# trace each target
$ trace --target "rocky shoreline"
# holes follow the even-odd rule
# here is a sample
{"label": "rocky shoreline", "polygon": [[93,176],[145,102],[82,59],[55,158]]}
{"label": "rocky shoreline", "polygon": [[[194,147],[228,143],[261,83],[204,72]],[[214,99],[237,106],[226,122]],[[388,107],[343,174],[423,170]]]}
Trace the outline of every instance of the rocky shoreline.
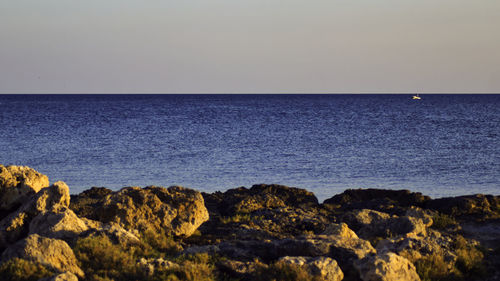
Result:
{"label": "rocky shoreline", "polygon": [[101,187],[94,187],[76,195],[70,195],[69,188],[63,181],[49,185],[48,177],[28,167],[0,165],[0,276],[5,280],[325,280],[500,280],[500,196],[476,195],[435,199],[407,190],[362,189],[348,190],[319,203],[314,194],[304,189],[275,185],[255,185],[250,188],[240,187],[223,192],[205,193],[182,187],[126,187],[116,191]]}

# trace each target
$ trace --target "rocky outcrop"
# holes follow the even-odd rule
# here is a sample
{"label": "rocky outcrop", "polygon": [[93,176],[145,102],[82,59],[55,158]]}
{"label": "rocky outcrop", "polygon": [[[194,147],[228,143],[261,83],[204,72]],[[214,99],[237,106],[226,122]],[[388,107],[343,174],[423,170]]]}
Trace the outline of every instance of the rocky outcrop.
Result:
{"label": "rocky outcrop", "polygon": [[30,223],[39,215],[51,214],[65,212],[69,204],[70,197],[68,186],[63,182],[57,182],[52,185],[39,191],[14,212],[10,214],[0,221],[0,249],[4,248],[12,243],[17,241],[26,236],[30,231]]}
{"label": "rocky outcrop", "polygon": [[20,258],[37,262],[54,270],[62,273],[68,271],[80,277],[84,277],[84,272],[79,268],[77,260],[72,250],[67,243],[61,240],[47,238],[34,234],[33,234],[9,247],[2,253],[2,263],[13,258]]}
{"label": "rocky outcrop", "polygon": [[395,190],[373,189],[348,189],[342,193],[334,196],[324,201],[324,204],[336,206],[345,211],[357,209],[368,209],[385,212],[391,214],[403,215],[407,207],[414,206],[421,207],[427,202],[431,200],[429,196],[425,196],[418,192],[412,192],[408,190]]}
{"label": "rocky outcrop", "polygon": [[329,281],[339,281],[343,279],[344,275],[342,271],[335,260],[327,257],[295,257],[285,256],[287,257],[282,257],[279,261],[286,264],[295,265],[306,269],[311,276],[318,277],[322,280]]}
{"label": "rocky outcrop", "polygon": [[6,166],[0,165],[0,211],[4,212],[13,210],[21,205],[25,199],[34,194],[43,188],[49,186],[49,181],[47,176],[40,173],[31,168],[22,166]]}
{"label": "rocky outcrop", "polygon": [[436,210],[442,213],[457,217],[472,218],[476,220],[483,221],[486,219],[495,219],[500,218],[500,196],[485,195],[481,194],[474,195],[462,196],[435,199],[425,203],[425,208]]}
{"label": "rocky outcrop", "polygon": [[145,188],[133,187],[124,188],[117,192],[112,192],[96,202],[89,200],[86,201],[98,206],[91,212],[84,206],[85,200],[83,199],[86,195],[82,194],[77,197],[80,203],[74,210],[78,214],[80,210],[86,210],[80,215],[85,215],[89,218],[106,223],[114,222],[129,230],[137,230],[144,231],[148,229],[155,231],[163,230],[176,236],[190,236],[203,222],[207,221],[209,216],[202,195],[197,191],[177,186],[167,188],[150,186]]}
{"label": "rocky outcrop", "polygon": [[410,281],[420,281],[420,279],[413,264],[405,258],[389,252],[387,252],[382,254],[369,256],[361,260],[355,262],[354,265],[359,272],[360,276],[363,281],[397,281],[401,280]]}
{"label": "rocky outcrop", "polygon": [[260,185],[255,185],[248,189],[244,187],[229,190],[223,193],[217,192],[210,194],[204,193],[203,195],[207,203],[207,207],[210,212],[217,213],[224,215],[231,215],[237,213],[250,213],[258,210],[262,210],[286,207],[290,207],[294,208],[318,205],[318,201],[315,195],[307,190],[279,185],[268,185],[262,184]]}

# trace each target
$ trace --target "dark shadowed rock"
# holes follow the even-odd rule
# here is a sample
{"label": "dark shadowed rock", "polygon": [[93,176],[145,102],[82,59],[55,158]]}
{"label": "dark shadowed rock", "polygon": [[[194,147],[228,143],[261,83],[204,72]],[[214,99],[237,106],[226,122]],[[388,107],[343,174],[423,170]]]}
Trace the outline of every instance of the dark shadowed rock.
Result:
{"label": "dark shadowed rock", "polygon": [[113,191],[104,187],[92,187],[92,188],[81,193],[77,195],[71,195],[71,199],[70,208],[81,217],[85,217],[90,219],[97,220],[98,219],[94,210],[101,205],[103,199]]}
{"label": "dark shadowed rock", "polygon": [[436,210],[442,213],[458,217],[473,218],[477,220],[481,220],[495,218],[500,218],[500,196],[485,195],[481,194],[442,198],[436,199],[426,202],[425,208]]}
{"label": "dark shadowed rock", "polygon": [[263,209],[268,209],[286,207],[302,207],[319,205],[317,199],[313,193],[306,190],[297,188],[280,185],[268,185],[262,184],[253,186],[249,189],[242,187],[228,190],[224,193],[218,192],[211,194],[204,193],[203,195],[210,212],[219,213],[222,215],[231,215],[237,213],[247,213]]}
{"label": "dark shadowed rock", "polygon": [[369,209],[386,212],[392,214],[403,215],[407,207],[414,206],[421,206],[426,202],[430,200],[430,197],[425,196],[418,192],[412,192],[408,190],[396,190],[374,189],[348,189],[342,193],[325,200],[323,204],[336,206],[342,210],[365,209]]}

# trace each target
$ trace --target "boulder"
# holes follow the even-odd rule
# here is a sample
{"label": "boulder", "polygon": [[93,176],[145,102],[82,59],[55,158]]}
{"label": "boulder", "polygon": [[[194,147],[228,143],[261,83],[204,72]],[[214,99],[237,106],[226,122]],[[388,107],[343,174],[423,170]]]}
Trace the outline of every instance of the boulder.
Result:
{"label": "boulder", "polygon": [[359,238],[354,231],[349,228],[347,224],[343,223],[338,224],[334,223],[328,226],[322,234],[327,235],[336,235],[342,237],[342,238],[355,239]]}
{"label": "boulder", "polygon": [[425,196],[418,192],[412,192],[408,190],[396,190],[374,189],[349,189],[326,200],[322,204],[336,206],[345,211],[357,209],[369,209],[386,212],[392,214],[403,215],[407,208],[411,206],[415,206],[422,207],[427,202],[431,200],[429,196]]}
{"label": "boulder", "polygon": [[[83,199],[87,194],[80,194],[77,198],[79,202],[78,208],[73,210],[79,215],[84,215],[88,218],[107,223],[115,222],[127,230],[136,230],[143,231],[149,229],[159,232],[162,228],[165,232],[178,236],[189,236],[204,222],[208,220],[209,216],[202,195],[197,191],[177,186],[167,188],[151,186],[146,188],[132,187],[123,188],[119,191],[109,193],[104,197],[95,201]],[[85,202],[89,202],[97,208],[91,210],[85,206]],[[79,210],[85,210],[83,213],[79,214]]]}
{"label": "boulder", "polygon": [[78,281],[78,277],[74,274],[68,271],[68,272],[61,273],[51,277],[47,278],[40,279],[37,281]]}
{"label": "boulder", "polygon": [[71,210],[68,208],[57,213],[53,212],[45,212],[38,215],[32,219],[29,225],[29,234],[38,234],[46,237],[60,239],[72,239],[85,231],[87,231],[92,224],[87,220],[82,220]]}
{"label": "boulder", "polygon": [[355,268],[359,271],[359,275],[363,281],[397,281],[401,280],[410,281],[420,281],[420,279],[413,264],[405,258],[390,252],[387,252],[382,254],[369,256],[354,263]]}
{"label": "boulder", "polygon": [[32,220],[37,216],[48,212],[55,213],[63,212],[68,209],[70,197],[68,186],[63,182],[59,181],[48,187],[44,188],[37,193],[29,200],[22,205],[15,211],[0,221],[0,249],[4,248],[14,242],[15,242],[24,237],[29,233],[29,227]]}
{"label": "boulder", "polygon": [[2,255],[2,263],[13,258],[20,258],[37,262],[54,270],[62,273],[68,271],[80,277],[84,277],[84,272],[79,268],[77,260],[72,250],[67,243],[61,240],[53,239],[40,236],[36,234],[33,234],[22,240],[21,240],[7,248]]}
{"label": "boulder", "polygon": [[49,181],[47,176],[40,173],[31,168],[23,166],[6,166],[0,165],[0,211],[10,211],[20,206],[26,198],[41,190],[43,188],[49,186]]}
{"label": "boulder", "polygon": [[426,202],[425,208],[432,209],[448,215],[467,218],[473,218],[480,221],[487,219],[492,219],[500,218],[500,196],[477,194],[475,195],[471,195],[454,197],[440,198]]}
{"label": "boulder", "polygon": [[317,206],[319,202],[313,193],[303,189],[274,184],[270,185],[261,184],[259,185],[254,185],[249,189],[242,187],[234,189],[230,189],[223,193],[219,192],[211,194],[203,194],[210,212],[220,214],[224,216],[234,215],[236,213],[250,213],[258,210],[279,208],[286,207],[290,207],[295,208]]}
{"label": "boulder", "polygon": [[395,215],[389,215],[389,214],[373,210],[365,209],[349,211],[342,216],[342,220],[354,228],[359,236],[365,239],[372,239],[378,237],[384,238],[393,237],[401,235],[407,236],[418,235],[426,235],[427,227],[432,224],[432,219],[422,211],[412,207],[406,212],[407,216],[403,216],[399,217]]}
{"label": "boulder", "polygon": [[282,257],[279,261],[286,264],[295,265],[304,268],[314,277],[318,277],[322,280],[329,281],[339,281],[344,278],[344,274],[335,260],[328,257],[297,257],[285,256],[287,257]]}

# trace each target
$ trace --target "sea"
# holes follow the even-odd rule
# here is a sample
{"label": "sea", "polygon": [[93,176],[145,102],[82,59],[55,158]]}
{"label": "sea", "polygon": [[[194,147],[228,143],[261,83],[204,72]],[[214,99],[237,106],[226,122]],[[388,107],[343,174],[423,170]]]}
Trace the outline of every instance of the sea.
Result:
{"label": "sea", "polygon": [[279,184],[307,189],[315,193],[320,201],[349,189],[363,188],[410,189],[435,198],[479,193],[500,195],[500,95],[421,95],[422,100],[413,100],[411,95],[400,94],[384,95],[238,95],[234,94],[218,95],[0,95],[0,164],[29,166],[48,176],[51,182],[65,181],[74,195],[94,186],[102,186],[117,190],[126,186],[163,186],[180,185],[206,192],[222,191],[242,186],[250,187],[255,184]]}

